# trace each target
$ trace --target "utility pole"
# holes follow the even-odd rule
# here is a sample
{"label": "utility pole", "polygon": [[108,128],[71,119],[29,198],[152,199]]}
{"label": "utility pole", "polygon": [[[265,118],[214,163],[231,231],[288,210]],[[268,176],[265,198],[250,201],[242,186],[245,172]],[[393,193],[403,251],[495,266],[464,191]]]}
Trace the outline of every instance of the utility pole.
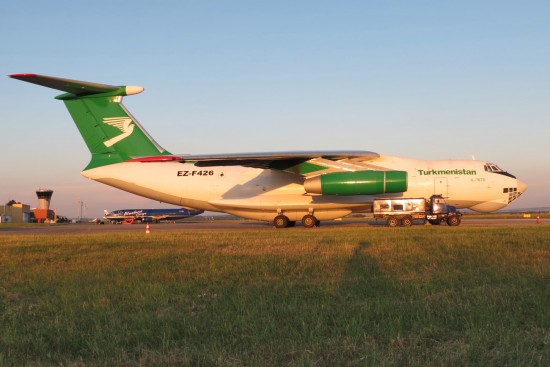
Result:
{"label": "utility pole", "polygon": [[79,207],[79,218],[78,222],[81,223],[83,218],[83,212],[84,202],[80,199],[77,203]]}

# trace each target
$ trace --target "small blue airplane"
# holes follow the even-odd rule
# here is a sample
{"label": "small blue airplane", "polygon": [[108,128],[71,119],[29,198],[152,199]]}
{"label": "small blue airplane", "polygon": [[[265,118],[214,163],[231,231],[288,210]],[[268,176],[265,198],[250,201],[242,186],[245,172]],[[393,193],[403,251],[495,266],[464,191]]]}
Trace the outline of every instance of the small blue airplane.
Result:
{"label": "small blue airplane", "polygon": [[173,209],[122,209],[109,212],[105,209],[104,214],[105,212],[104,218],[112,223],[126,223],[130,224],[135,221],[142,222],[158,222],[162,220],[174,221],[179,220],[200,214],[204,212],[203,210],[197,210],[181,208],[175,208]]}

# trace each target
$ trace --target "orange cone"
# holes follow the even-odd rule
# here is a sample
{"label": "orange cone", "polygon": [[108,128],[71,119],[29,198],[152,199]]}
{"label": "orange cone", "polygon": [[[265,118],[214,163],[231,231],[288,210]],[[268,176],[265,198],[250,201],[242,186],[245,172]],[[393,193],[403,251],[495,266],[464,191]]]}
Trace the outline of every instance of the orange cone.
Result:
{"label": "orange cone", "polygon": [[149,234],[150,234],[150,228],[149,223],[147,223],[146,228],[146,232],[144,233]]}
{"label": "orange cone", "polygon": [[537,216],[536,221],[537,224],[540,224],[540,216]]}

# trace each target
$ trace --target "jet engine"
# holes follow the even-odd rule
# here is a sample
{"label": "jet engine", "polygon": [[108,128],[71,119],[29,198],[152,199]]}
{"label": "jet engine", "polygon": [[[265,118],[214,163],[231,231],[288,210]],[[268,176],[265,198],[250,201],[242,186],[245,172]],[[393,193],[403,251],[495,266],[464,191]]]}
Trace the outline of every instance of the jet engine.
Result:
{"label": "jet engine", "polygon": [[365,170],[367,171],[345,172],[337,172],[324,174],[306,179],[304,183],[304,188],[307,193],[312,194],[335,195],[374,195],[388,193],[399,193],[407,190],[407,172],[403,171],[383,171]]}

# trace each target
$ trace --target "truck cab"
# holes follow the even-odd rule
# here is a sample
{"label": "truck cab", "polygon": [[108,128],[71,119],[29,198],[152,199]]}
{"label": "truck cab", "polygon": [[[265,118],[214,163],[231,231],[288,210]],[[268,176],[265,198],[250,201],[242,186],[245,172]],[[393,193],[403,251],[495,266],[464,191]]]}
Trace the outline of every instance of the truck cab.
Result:
{"label": "truck cab", "polygon": [[449,226],[458,226],[461,221],[461,217],[462,213],[459,212],[456,207],[447,204],[444,198],[440,195],[432,195],[429,201],[429,205],[426,212],[426,219],[430,223],[434,225],[438,225],[445,220]]}

